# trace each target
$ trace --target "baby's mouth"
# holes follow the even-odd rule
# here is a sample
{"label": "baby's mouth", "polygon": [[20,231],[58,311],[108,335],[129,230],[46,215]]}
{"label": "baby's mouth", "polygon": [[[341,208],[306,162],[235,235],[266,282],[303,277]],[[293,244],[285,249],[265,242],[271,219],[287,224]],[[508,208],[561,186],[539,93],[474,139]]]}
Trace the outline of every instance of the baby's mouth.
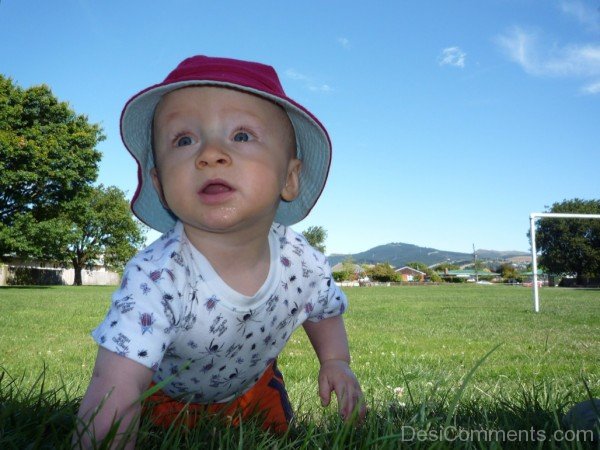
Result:
{"label": "baby's mouth", "polygon": [[215,195],[231,191],[232,189],[231,187],[225,184],[221,183],[211,183],[207,185],[200,191],[203,193],[209,195]]}
{"label": "baby's mouth", "polygon": [[203,201],[213,204],[214,203],[219,203],[229,198],[230,194],[234,192],[235,190],[230,184],[223,180],[219,179],[214,179],[206,182],[202,186],[198,192]]}

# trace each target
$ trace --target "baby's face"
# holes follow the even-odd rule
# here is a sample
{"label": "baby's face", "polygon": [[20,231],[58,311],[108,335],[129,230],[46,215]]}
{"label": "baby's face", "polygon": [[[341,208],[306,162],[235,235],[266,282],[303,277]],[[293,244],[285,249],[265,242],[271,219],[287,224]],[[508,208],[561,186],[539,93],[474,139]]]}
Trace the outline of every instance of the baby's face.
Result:
{"label": "baby's face", "polygon": [[271,102],[259,97],[231,89],[215,87],[190,87],[171,92],[162,99],[155,112],[154,133],[155,168],[152,173],[155,186],[163,202],[184,224],[189,234],[195,230],[218,232],[237,231],[256,226],[270,227],[280,200],[292,201],[297,195],[301,162],[295,158],[295,139],[292,125],[283,109]]}

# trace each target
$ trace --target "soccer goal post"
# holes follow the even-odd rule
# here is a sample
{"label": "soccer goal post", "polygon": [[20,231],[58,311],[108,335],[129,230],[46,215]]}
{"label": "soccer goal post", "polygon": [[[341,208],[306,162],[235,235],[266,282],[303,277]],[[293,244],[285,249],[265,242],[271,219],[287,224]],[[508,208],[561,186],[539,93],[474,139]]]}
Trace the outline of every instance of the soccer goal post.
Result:
{"label": "soccer goal post", "polygon": [[538,287],[537,270],[537,255],[535,233],[535,223],[538,218],[559,218],[557,219],[565,218],[588,219],[600,219],[600,214],[583,214],[561,213],[530,213],[530,235],[531,241],[532,263],[533,282],[532,285],[532,293],[534,305],[534,311],[539,312],[540,308]]}

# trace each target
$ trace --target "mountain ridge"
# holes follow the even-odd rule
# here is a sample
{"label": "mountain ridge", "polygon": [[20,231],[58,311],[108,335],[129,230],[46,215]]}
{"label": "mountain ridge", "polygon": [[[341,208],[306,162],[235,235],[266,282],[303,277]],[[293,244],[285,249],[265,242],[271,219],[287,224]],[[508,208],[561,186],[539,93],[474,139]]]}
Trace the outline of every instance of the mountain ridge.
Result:
{"label": "mountain ridge", "polygon": [[[467,263],[473,260],[473,253],[467,253],[448,251],[427,247],[421,247],[416,245],[400,242],[394,242],[386,244],[380,245],[359,253],[349,254],[343,254],[335,253],[328,256],[328,260],[332,266],[351,257],[355,263],[364,264],[374,264],[387,262],[396,267],[400,267],[412,262],[421,262],[429,266],[445,262],[454,264]],[[505,261],[511,258],[518,257],[526,257],[530,253],[519,251],[501,251],[485,249],[480,249],[475,251],[480,260]]]}

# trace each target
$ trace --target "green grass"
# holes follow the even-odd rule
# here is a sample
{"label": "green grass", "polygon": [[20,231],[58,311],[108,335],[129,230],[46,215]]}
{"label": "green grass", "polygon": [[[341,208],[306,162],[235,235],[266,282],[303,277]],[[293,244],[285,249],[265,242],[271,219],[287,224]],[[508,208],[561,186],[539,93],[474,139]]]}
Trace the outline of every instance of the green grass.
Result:
{"label": "green grass", "polygon": [[[347,289],[351,307],[345,317],[353,358],[353,367],[365,391],[370,410],[366,425],[357,429],[340,423],[333,408],[321,409],[316,394],[317,361],[303,332],[295,333],[279,360],[298,419],[288,436],[277,438],[248,423],[240,430],[209,423],[186,434],[176,430],[165,434],[144,424],[138,441],[140,448],[383,448],[558,448],[589,448],[581,442],[522,442],[528,429],[548,437],[561,430],[560,419],[571,405],[592,396],[600,397],[600,290],[574,290],[547,288],[541,290],[541,313],[533,313],[530,289],[511,286],[444,285],[421,287],[384,287]],[[49,288],[0,288],[0,448],[66,447],[78,403],[87,386],[97,348],[88,334],[104,316],[113,287],[53,287]],[[481,429],[506,435],[510,431],[522,433],[519,442],[489,442],[485,439],[460,439]],[[434,439],[436,431],[452,431],[454,426],[463,430],[456,441]],[[401,397],[393,389],[404,388]]]}

